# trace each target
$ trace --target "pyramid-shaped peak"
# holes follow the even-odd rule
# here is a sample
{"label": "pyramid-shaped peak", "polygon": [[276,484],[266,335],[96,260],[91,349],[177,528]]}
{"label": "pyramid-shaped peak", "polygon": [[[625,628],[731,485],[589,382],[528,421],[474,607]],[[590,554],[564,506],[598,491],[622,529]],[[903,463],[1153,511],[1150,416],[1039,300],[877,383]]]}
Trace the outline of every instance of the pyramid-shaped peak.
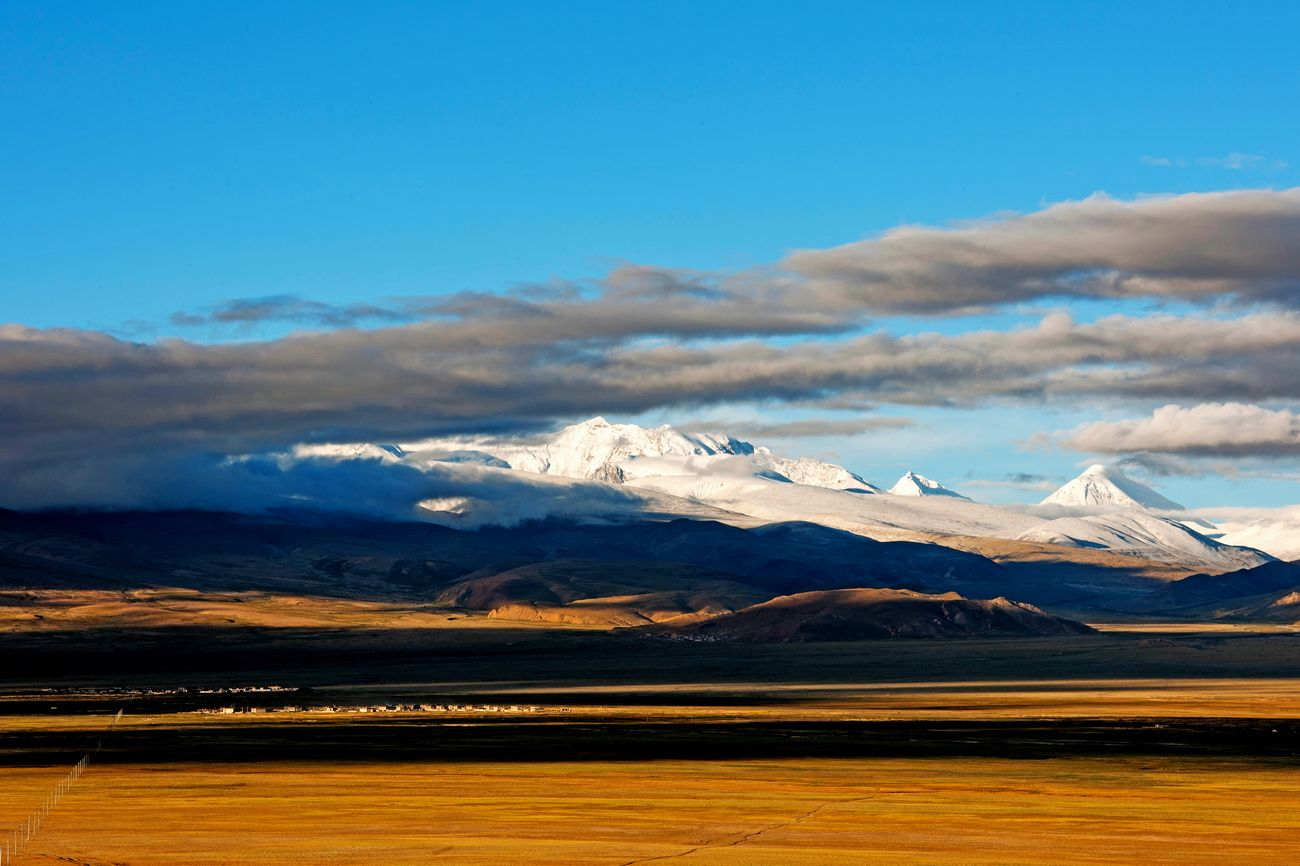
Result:
{"label": "pyramid-shaped peak", "polygon": [[910,470],[908,470],[889,491],[893,495],[919,497],[942,496],[963,499],[969,498],[946,487],[940,483]]}
{"label": "pyramid-shaped peak", "polygon": [[1073,507],[1111,507],[1162,511],[1183,510],[1184,506],[1165,497],[1146,485],[1102,464],[1093,464],[1072,480],[1044,499],[1040,504]]}

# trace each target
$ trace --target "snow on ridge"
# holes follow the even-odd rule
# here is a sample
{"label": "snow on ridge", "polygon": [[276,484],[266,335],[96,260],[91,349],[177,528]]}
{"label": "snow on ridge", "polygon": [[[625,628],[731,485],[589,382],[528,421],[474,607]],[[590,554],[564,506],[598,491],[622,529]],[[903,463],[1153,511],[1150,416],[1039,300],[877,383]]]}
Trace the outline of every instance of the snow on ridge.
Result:
{"label": "snow on ridge", "polygon": [[1258,566],[1274,559],[1267,554],[1251,548],[1231,545],[1208,537],[1182,522],[1132,508],[1125,511],[1056,518],[1017,535],[1019,540],[1088,548],[1098,548],[1198,568],[1206,567],[1228,571]]}
{"label": "snow on ridge", "polygon": [[773,455],[764,447],[757,449],[763,456],[763,461],[769,464],[777,472],[795,484],[859,493],[879,493],[880,489],[856,474],[839,465],[828,463],[811,458],[786,458]]}

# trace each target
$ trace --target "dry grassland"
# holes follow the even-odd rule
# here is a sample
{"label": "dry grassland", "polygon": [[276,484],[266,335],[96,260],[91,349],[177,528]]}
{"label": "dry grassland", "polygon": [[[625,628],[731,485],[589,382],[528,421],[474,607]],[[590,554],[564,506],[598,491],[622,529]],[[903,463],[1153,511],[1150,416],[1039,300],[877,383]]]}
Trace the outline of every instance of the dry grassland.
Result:
{"label": "dry grassland", "polygon": [[126,629],[167,627],[392,629],[459,630],[494,626],[483,613],[467,614],[428,604],[407,604],[256,591],[212,592],[174,587],[120,590],[0,590],[0,633],[35,635],[51,632],[101,628]]}
{"label": "dry grassland", "polygon": [[[890,760],[792,760],[749,762],[587,762],[531,764],[408,764],[103,765],[95,767],[57,809],[20,864],[388,864],[590,864],[604,866],[673,860],[693,864],[1100,864],[1295,864],[1300,813],[1294,766],[1255,762],[1121,758],[1024,761],[1002,759]],[[0,792],[0,815],[14,816],[28,794],[58,774],[54,768],[7,770]]]}

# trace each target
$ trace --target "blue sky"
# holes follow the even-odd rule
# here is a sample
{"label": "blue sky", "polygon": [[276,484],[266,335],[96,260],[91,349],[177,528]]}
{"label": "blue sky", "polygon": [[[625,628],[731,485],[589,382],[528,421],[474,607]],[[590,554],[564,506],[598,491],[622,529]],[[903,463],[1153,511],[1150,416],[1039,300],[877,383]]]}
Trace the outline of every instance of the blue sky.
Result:
{"label": "blue sky", "polygon": [[[173,325],[168,316],[235,298],[287,294],[341,304],[599,276],[621,261],[728,272],[773,263],[792,249],[832,247],[909,223],[942,224],[1107,192],[1115,197],[1296,185],[1300,167],[1300,67],[1294,50],[1300,7],[1282,3],[702,4],[346,3],[103,4],[9,2],[0,7],[0,100],[6,120],[0,148],[0,322],[106,330],[141,341],[171,335],[209,341],[281,336],[284,323],[237,331]],[[1061,429],[1097,416],[1079,407],[901,411],[940,431],[964,425],[964,447],[947,438],[883,432],[843,443],[810,443],[886,480],[909,465],[959,483],[978,459],[992,476],[1017,471],[1068,475],[1079,455],[1020,451],[1012,443],[1040,428]],[[1297,500],[1293,482],[1178,479],[1168,483],[1175,498],[1273,505]],[[1034,319],[1042,310],[1030,308],[978,319],[880,319],[874,326],[947,332]],[[1108,313],[1106,304],[1054,304],[1087,319]]]}

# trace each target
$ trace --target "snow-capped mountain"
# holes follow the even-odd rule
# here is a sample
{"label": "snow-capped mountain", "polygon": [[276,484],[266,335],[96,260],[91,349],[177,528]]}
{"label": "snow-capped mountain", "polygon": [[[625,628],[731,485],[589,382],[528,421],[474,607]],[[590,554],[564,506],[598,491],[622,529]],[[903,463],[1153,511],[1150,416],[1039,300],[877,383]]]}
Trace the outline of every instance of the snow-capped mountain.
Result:
{"label": "snow-capped mountain", "polygon": [[873,485],[843,467],[810,458],[787,458],[723,433],[686,433],[668,425],[648,429],[633,424],[611,424],[601,416],[563,428],[555,434],[527,442],[507,439],[438,439],[401,445],[407,461],[417,465],[446,461],[448,454],[479,454],[519,471],[617,483],[648,475],[701,474],[734,461],[729,458],[749,458],[744,464],[754,473],[798,484],[864,493],[880,492]]}
{"label": "snow-capped mountain", "polygon": [[1058,518],[1044,523],[1020,534],[1018,540],[1108,550],[1191,567],[1229,571],[1257,566],[1272,561],[1272,557],[1257,550],[1229,545],[1205,536],[1183,523],[1141,510],[1130,508],[1122,512]]}
{"label": "snow-capped mountain", "polygon": [[915,497],[944,496],[968,500],[969,498],[946,487],[938,482],[920,475],[909,470],[887,491],[893,495]]}
{"label": "snow-capped mountain", "polygon": [[1082,508],[1093,507],[1114,507],[1144,510],[1168,511],[1183,510],[1183,506],[1161,495],[1151,488],[1101,464],[1094,464],[1078,476],[1044,499],[1040,504]]}

